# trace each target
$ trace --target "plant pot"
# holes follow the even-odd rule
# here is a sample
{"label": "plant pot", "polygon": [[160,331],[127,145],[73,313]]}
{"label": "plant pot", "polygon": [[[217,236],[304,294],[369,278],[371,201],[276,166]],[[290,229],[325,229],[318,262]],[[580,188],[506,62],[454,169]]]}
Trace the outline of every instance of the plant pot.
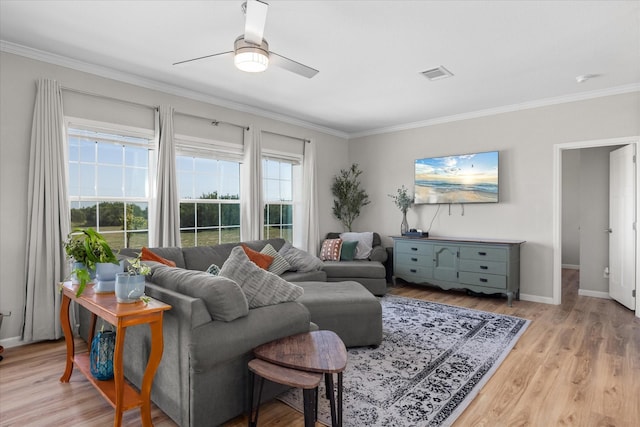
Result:
{"label": "plant pot", "polygon": [[[86,269],[85,264],[81,262],[73,262],[72,265],[72,270],[81,269]],[[71,276],[71,280],[73,284],[79,284],[80,282],[75,273],[74,272]],[[95,278],[96,275],[95,270],[88,270],[90,275],[91,280],[92,281],[88,283],[92,283]]]}
{"label": "plant pot", "polygon": [[126,273],[118,273],[116,276],[115,289],[116,297],[118,303],[134,303],[139,301],[140,297],[144,295],[145,285],[145,276]]}
{"label": "plant pot", "polygon": [[115,341],[116,333],[113,331],[99,331],[91,343],[90,362],[90,369],[92,376],[98,380],[108,380],[112,379],[114,375],[113,368],[113,357],[115,346]]}
{"label": "plant pot", "polygon": [[107,263],[96,263],[96,283],[94,289],[95,293],[107,293],[115,291],[115,286],[116,274],[124,271],[124,264],[122,260],[119,264]]}

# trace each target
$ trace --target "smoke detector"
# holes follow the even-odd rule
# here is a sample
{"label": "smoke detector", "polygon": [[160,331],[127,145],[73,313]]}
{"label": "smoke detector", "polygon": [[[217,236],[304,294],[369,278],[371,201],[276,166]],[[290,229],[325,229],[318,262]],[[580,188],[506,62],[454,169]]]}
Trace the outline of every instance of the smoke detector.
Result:
{"label": "smoke detector", "polygon": [[439,66],[439,67],[431,69],[421,72],[421,74],[431,81],[438,80],[454,76],[453,74],[443,66]]}

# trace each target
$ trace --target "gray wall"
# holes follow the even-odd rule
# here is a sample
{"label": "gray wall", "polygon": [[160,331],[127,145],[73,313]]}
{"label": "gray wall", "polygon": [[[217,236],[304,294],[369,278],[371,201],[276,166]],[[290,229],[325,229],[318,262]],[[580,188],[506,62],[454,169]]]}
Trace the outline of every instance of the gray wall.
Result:
{"label": "gray wall", "polygon": [[562,152],[562,266],[579,268],[580,264],[580,149],[566,150]]}
{"label": "gray wall", "polygon": [[363,170],[364,185],[369,191],[372,202],[358,227],[374,229],[384,235],[398,235],[401,215],[388,196],[403,184],[410,187],[413,183],[413,163],[416,158],[495,150],[500,150],[500,204],[467,205],[463,216],[459,205],[452,206],[450,214],[445,204],[436,215],[437,206],[423,205],[410,209],[408,219],[411,227],[427,229],[433,217],[432,235],[517,239],[526,240],[521,251],[521,290],[523,298],[551,303],[553,292],[553,149],[555,144],[640,135],[640,92],[630,93],[519,111],[352,139],[349,144],[349,160],[360,164]]}
{"label": "gray wall", "polygon": [[[21,333],[24,302],[24,288],[26,221],[30,134],[35,94],[35,81],[39,78],[57,79],[63,86],[151,105],[170,104],[179,111],[241,124],[254,124],[261,129],[303,138],[314,138],[318,143],[318,183],[321,233],[339,229],[339,223],[333,219],[330,209],[332,198],[329,188],[332,178],[340,169],[348,166],[348,145],[346,139],[298,126],[181,97],[120,82],[59,66],[3,52],[0,56],[1,71],[0,77],[0,312],[12,312],[12,317],[5,317],[0,332],[0,344],[11,345]],[[131,125],[148,124],[153,125],[151,110],[64,92],[65,112],[71,115],[87,115],[96,120],[112,121]],[[204,129],[196,129],[196,136],[203,136]],[[228,128],[221,126],[219,132],[229,132]]]}

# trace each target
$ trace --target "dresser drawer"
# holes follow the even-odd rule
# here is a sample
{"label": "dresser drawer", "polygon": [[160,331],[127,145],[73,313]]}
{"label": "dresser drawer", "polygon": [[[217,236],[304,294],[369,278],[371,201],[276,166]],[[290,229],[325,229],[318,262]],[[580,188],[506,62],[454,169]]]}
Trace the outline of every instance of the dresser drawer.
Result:
{"label": "dresser drawer", "polygon": [[463,259],[481,260],[494,261],[507,261],[507,249],[499,248],[468,247],[460,247],[460,258]]}
{"label": "dresser drawer", "polygon": [[406,265],[407,264],[396,264],[394,267],[394,275],[407,281],[415,283],[422,283],[427,281],[431,278],[434,270],[430,267]]}
{"label": "dresser drawer", "polygon": [[487,274],[467,272],[459,272],[459,282],[464,284],[475,285],[489,288],[502,289],[506,289],[506,276]]}
{"label": "dresser drawer", "polygon": [[396,241],[395,244],[394,252],[398,253],[402,253],[423,255],[432,256],[433,252],[433,246],[430,244],[426,244],[418,242],[406,241]]}
{"label": "dresser drawer", "polygon": [[477,260],[461,259],[459,262],[459,269],[460,271],[481,273],[503,275],[506,275],[507,271],[507,266],[506,262],[497,262],[493,261]]}
{"label": "dresser drawer", "polygon": [[432,266],[433,262],[432,255],[428,255],[412,253],[398,253],[395,257],[396,264],[418,265],[421,266]]}

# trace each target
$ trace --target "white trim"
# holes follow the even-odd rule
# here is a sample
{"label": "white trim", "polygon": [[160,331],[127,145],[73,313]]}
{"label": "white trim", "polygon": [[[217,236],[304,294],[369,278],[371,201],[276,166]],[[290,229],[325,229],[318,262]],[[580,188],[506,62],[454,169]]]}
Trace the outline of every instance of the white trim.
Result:
{"label": "white trim", "polygon": [[12,337],[1,339],[0,341],[0,345],[1,345],[5,348],[9,348],[21,346],[26,345],[32,343],[23,341],[21,337],[19,336],[14,336],[16,337]]}
{"label": "white trim", "polygon": [[[567,143],[555,144],[553,148],[553,210],[552,214],[553,226],[553,274],[552,297],[553,304],[561,304],[562,287],[561,268],[562,264],[561,260],[562,246],[561,228],[562,208],[562,194],[561,190],[562,180],[562,151],[569,149],[576,149],[606,146],[632,144],[636,144],[636,152],[638,152],[637,148],[640,143],[640,136],[631,136],[608,139],[580,141],[571,142]],[[640,239],[636,239],[636,288],[640,282]],[[636,298],[636,306],[635,313],[636,317],[640,318],[640,298]],[[640,173],[636,173],[636,188],[640,188]],[[636,212],[640,212],[640,197],[636,197]]]}
{"label": "white trim", "polygon": [[583,289],[579,289],[578,291],[578,295],[581,296],[592,297],[604,299],[612,299],[608,293],[609,292],[597,291],[587,290]]}
{"label": "white trim", "polygon": [[520,300],[547,304],[554,304],[553,299],[548,297],[544,297],[535,295],[523,294],[521,292],[520,296]]}
{"label": "white trim", "polygon": [[562,264],[562,268],[565,269],[581,270],[580,269],[580,265],[568,264]]}
{"label": "white trim", "polygon": [[341,131],[291,117],[274,112],[208,95],[196,91],[146,78],[107,67],[88,63],[59,55],[24,46],[0,39],[0,51],[26,57],[32,59],[88,73],[137,86],[219,106],[242,112],[248,113],[331,135],[345,139],[349,139],[349,134]]}
{"label": "white trim", "polygon": [[66,127],[74,128],[83,130],[102,131],[110,133],[116,133],[120,135],[139,138],[143,138],[153,140],[155,133],[155,129],[143,128],[100,121],[64,115],[65,123]]}

